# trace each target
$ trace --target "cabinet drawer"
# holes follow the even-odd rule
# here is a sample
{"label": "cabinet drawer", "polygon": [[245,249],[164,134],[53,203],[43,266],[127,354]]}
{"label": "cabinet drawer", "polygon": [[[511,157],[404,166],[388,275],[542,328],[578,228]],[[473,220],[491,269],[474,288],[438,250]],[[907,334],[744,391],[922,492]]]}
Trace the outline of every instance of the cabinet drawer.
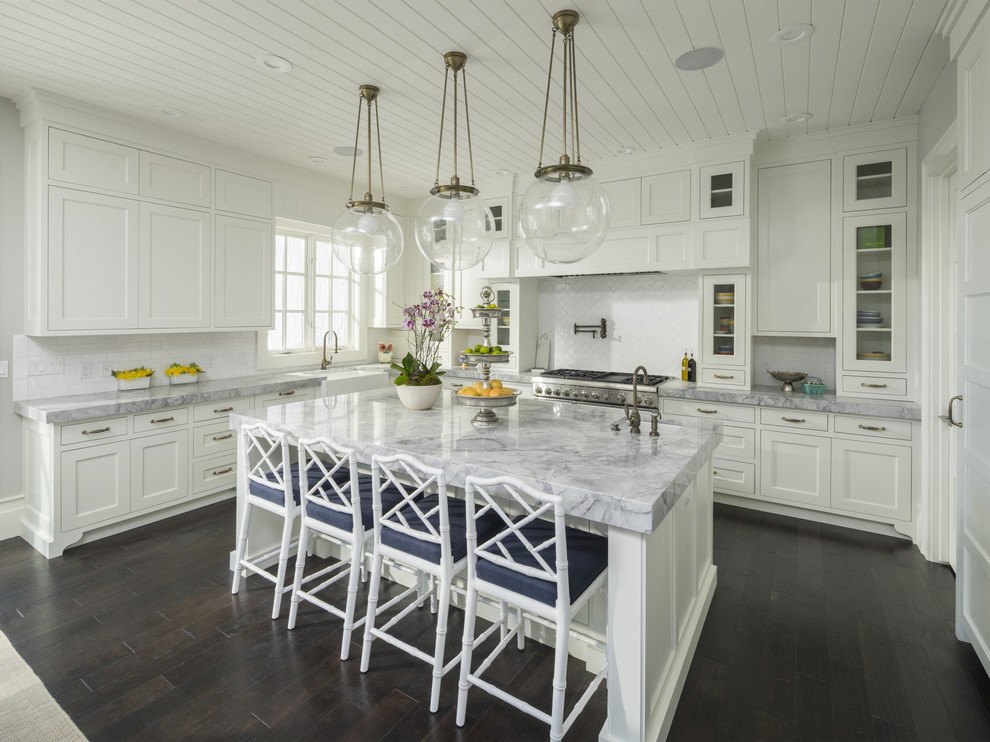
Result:
{"label": "cabinet drawer", "polygon": [[127,417],[117,418],[85,422],[62,426],[60,439],[62,445],[66,445],[118,437],[127,434]]}
{"label": "cabinet drawer", "polygon": [[741,369],[703,368],[701,375],[701,383],[706,385],[719,386],[730,386],[734,387],[743,386],[748,386],[748,371]]}
{"label": "cabinet drawer", "polygon": [[803,429],[819,431],[828,431],[828,413],[780,408],[760,408],[760,421],[762,425],[796,429]]}
{"label": "cabinet drawer", "polygon": [[755,423],[756,407],[742,406],[697,400],[665,398],[663,402],[663,410],[664,414],[682,415],[710,419],[748,423]]}
{"label": "cabinet drawer", "polygon": [[254,402],[254,397],[245,397],[243,398],[219,400],[194,406],[193,411],[193,419],[195,423],[221,419],[226,420],[231,413],[243,413],[253,408]]}
{"label": "cabinet drawer", "polygon": [[838,433],[903,440],[912,440],[912,423],[905,421],[836,415],[834,423],[834,431]]}
{"label": "cabinet drawer", "polygon": [[755,463],[734,461],[715,458],[713,462],[713,490],[720,492],[727,492],[751,495],[755,494]]}
{"label": "cabinet drawer", "polygon": [[315,390],[311,387],[304,387],[294,389],[255,395],[254,402],[256,408],[260,409],[270,405],[286,403],[303,400],[313,399],[315,395]]}
{"label": "cabinet drawer", "polygon": [[214,455],[236,450],[236,433],[230,429],[227,420],[215,423],[196,426],[193,431],[193,456],[197,458],[207,455]]}
{"label": "cabinet drawer", "polygon": [[184,425],[188,424],[188,408],[164,409],[149,413],[135,414],[133,418],[134,424],[134,432],[138,433]]}
{"label": "cabinet drawer", "polygon": [[231,488],[236,487],[236,455],[230,455],[193,463],[193,494],[198,494],[213,490]]}
{"label": "cabinet drawer", "polygon": [[715,456],[729,456],[750,459],[755,459],[756,443],[756,433],[754,428],[748,428],[731,425],[723,425],[723,440],[715,451]]}
{"label": "cabinet drawer", "polygon": [[875,377],[856,375],[842,375],[840,385],[841,393],[862,395],[867,394],[873,395],[902,396],[907,396],[907,381],[903,378]]}

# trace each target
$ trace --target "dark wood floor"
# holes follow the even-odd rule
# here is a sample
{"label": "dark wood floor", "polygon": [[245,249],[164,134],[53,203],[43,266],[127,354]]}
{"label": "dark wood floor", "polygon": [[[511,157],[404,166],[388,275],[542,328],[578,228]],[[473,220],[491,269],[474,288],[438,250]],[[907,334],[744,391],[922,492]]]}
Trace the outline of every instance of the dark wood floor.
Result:
{"label": "dark wood floor", "polygon": [[[428,712],[429,672],[426,666],[379,642],[368,674],[360,674],[358,644],[347,662],[339,662],[340,622],[310,606],[301,609],[298,627],[289,633],[283,619],[270,621],[270,586],[253,577],[239,596],[230,596],[227,556],[234,538],[232,501],[68,551],[65,556],[48,562],[18,538],[0,542],[0,627],[85,734],[93,740],[178,739],[524,740],[546,738],[545,726],[483,694],[472,692],[467,727],[453,725],[456,675],[445,680],[438,714]],[[714,522],[718,587],[670,735],[671,739],[728,740],[865,739],[990,740],[990,683],[970,647],[953,639],[954,579],[948,568],[928,563],[906,542],[718,505]],[[553,661],[549,649],[530,643],[525,653],[507,652],[495,676],[545,708]],[[605,717],[604,690],[600,690],[567,739],[595,739]],[[590,677],[579,662],[571,662],[568,695],[579,695]],[[409,631],[428,644],[433,625],[425,611],[410,622]],[[454,610],[449,633],[451,652],[458,647],[462,613]]]}

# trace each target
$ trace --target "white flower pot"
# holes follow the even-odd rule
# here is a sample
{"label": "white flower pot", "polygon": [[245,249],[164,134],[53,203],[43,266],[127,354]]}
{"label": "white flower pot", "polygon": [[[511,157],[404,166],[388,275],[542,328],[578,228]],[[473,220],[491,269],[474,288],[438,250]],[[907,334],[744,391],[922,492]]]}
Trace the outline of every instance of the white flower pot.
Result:
{"label": "white flower pot", "polygon": [[442,384],[434,384],[436,385],[422,386],[399,385],[395,387],[400,400],[407,409],[414,410],[423,410],[431,408],[439,398],[442,390]]}
{"label": "white flower pot", "polygon": [[194,383],[198,381],[198,374],[177,374],[179,375],[168,376],[170,385],[178,385]]}
{"label": "white flower pot", "polygon": [[150,387],[151,376],[146,376],[144,377],[125,379],[117,379],[118,390],[123,391],[141,389],[146,389]]}

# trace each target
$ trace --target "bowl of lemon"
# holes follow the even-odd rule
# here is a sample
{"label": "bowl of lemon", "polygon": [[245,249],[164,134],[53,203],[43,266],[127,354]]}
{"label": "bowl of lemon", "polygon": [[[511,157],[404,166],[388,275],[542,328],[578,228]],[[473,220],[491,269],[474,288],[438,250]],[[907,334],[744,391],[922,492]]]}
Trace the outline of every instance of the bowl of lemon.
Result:
{"label": "bowl of lemon", "polygon": [[504,386],[499,379],[491,379],[486,387],[485,382],[478,380],[469,386],[465,386],[459,389],[456,394],[458,403],[468,406],[477,407],[500,407],[513,405],[521,392],[520,390]]}

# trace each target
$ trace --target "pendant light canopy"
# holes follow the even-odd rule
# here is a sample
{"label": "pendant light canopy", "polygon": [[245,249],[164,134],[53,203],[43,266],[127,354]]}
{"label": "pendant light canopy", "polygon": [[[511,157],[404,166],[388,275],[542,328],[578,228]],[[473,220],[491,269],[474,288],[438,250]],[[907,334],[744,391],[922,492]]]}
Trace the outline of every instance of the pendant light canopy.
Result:
{"label": "pendant light canopy", "polygon": [[[419,210],[416,228],[416,237],[420,250],[427,260],[445,270],[463,270],[478,265],[490,251],[495,230],[494,218],[475,187],[471,143],[464,53],[455,51],[445,54],[445,76],[436,179],[430,195]],[[443,148],[444,125],[447,111],[447,89],[452,72],[453,78],[453,159],[453,169],[449,184],[440,185],[440,171]],[[458,77],[462,79],[464,117],[467,139],[471,185],[462,185],[458,176]]]}
{"label": "pendant light canopy", "polygon": [[[351,194],[344,211],[332,228],[332,245],[334,254],[350,271],[362,274],[378,274],[387,270],[397,262],[403,250],[403,235],[398,221],[390,212],[384,200],[384,188],[377,100],[380,88],[372,85],[361,85],[352,169]],[[363,108],[367,108],[367,189],[362,200],[354,200],[354,187]],[[372,192],[372,127],[371,122],[373,105],[377,138],[381,185],[382,201],[375,201]]]}
{"label": "pendant light canopy", "polygon": [[[609,222],[609,204],[605,192],[593,177],[593,171],[581,163],[575,57],[574,29],[579,19],[578,12],[564,9],[553,16],[553,35],[540,147],[540,161],[535,174],[536,179],[524,193],[520,206],[519,225],[523,240],[529,249],[539,257],[551,263],[572,263],[593,253],[605,239]],[[562,153],[557,164],[543,166],[543,154],[552,80],[556,37],[559,32],[562,36],[563,56]]]}

